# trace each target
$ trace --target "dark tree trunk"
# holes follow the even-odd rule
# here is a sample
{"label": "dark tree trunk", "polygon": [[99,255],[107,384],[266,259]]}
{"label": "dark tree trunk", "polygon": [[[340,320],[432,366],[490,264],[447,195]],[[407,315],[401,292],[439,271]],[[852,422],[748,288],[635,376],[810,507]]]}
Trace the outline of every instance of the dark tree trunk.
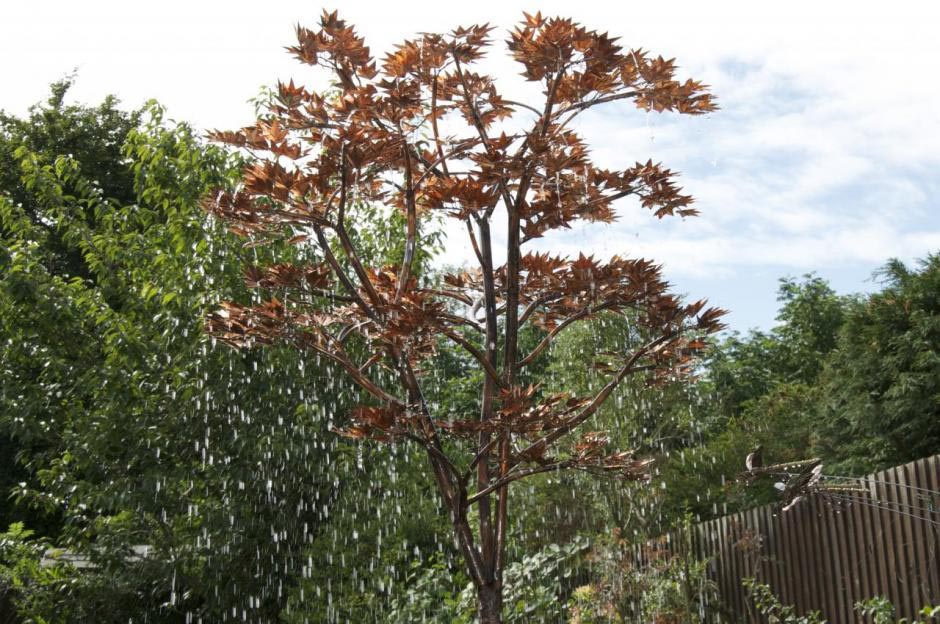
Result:
{"label": "dark tree trunk", "polygon": [[501,588],[495,582],[490,584],[479,586],[478,591],[479,616],[480,624],[501,624],[502,598]]}

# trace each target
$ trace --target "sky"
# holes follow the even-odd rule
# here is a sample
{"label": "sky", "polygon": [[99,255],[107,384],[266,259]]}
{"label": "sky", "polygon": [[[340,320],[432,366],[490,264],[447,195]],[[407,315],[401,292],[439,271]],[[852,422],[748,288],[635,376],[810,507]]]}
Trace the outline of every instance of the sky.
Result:
{"label": "sky", "polygon": [[[0,22],[0,108],[19,115],[48,94],[48,84],[77,69],[73,99],[93,104],[112,92],[130,109],[154,97],[168,109],[168,116],[204,128],[237,128],[253,121],[251,99],[264,86],[292,78],[314,89],[328,86],[283,50],[294,41],[294,24],[314,27],[322,9],[337,10],[363,34],[375,55],[420,32],[445,32],[457,26],[486,22],[499,27],[493,51],[480,68],[494,75],[506,94],[527,94],[518,69],[504,53],[504,34],[526,11],[570,17],[586,26],[619,36],[621,44],[678,59],[679,74],[711,85],[722,110],[704,117],[647,114],[628,104],[614,104],[583,115],[578,130],[589,140],[598,165],[620,169],[651,158],[681,173],[681,186],[695,197],[700,217],[658,220],[625,199],[616,224],[581,227],[540,241],[541,249],[574,254],[644,256],[658,261],[677,291],[727,309],[731,329],[770,328],[774,324],[778,278],[816,272],[843,294],[877,289],[872,273],[892,256],[910,263],[940,250],[940,5],[933,1],[694,2],[673,0],[602,2],[379,2],[349,1],[326,5],[308,1],[74,2],[35,0],[5,4]],[[461,237],[452,237],[443,260],[457,263],[471,256]]]}

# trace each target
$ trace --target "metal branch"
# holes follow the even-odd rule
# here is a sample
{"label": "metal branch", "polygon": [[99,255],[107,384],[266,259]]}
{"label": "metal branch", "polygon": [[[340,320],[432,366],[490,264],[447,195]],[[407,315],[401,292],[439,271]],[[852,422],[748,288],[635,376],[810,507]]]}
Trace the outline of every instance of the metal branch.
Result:
{"label": "metal branch", "polygon": [[482,460],[492,450],[498,442],[498,439],[491,439],[488,443],[481,447],[479,449],[470,463],[465,473],[464,479],[468,480],[473,471]]}
{"label": "metal branch", "polygon": [[431,294],[449,298],[458,301],[467,305],[473,305],[473,300],[468,296],[460,292],[449,290],[428,288],[423,291]]}
{"label": "metal branch", "polygon": [[359,368],[360,373],[364,373],[369,367],[378,362],[382,359],[382,355],[377,353],[370,356]]}
{"label": "metal branch", "polygon": [[475,256],[476,256],[482,269],[484,265],[484,259],[482,255],[480,247],[478,243],[477,238],[473,230],[473,225],[469,217],[464,220]]}
{"label": "metal branch", "polygon": [[433,136],[443,173],[448,176],[450,175],[444,154],[439,132],[437,120],[437,92],[438,86],[437,84],[438,74],[436,71],[432,78],[431,99],[431,123]]}
{"label": "metal branch", "polygon": [[542,112],[534,107],[524,103],[512,100],[504,99],[503,98],[502,102],[511,106],[515,106],[527,109],[532,112],[538,116],[541,116]]}

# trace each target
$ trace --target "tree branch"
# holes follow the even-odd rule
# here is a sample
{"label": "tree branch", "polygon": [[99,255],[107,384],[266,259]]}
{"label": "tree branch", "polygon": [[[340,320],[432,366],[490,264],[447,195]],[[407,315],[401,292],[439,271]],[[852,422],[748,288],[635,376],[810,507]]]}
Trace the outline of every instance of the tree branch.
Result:
{"label": "tree branch", "polygon": [[365,376],[363,372],[339,350],[334,351],[321,346],[313,342],[301,342],[300,345],[308,347],[341,365],[347,372],[355,383],[380,400],[403,409],[405,405],[401,400],[385,391],[369,378]]}
{"label": "tree branch", "polygon": [[408,143],[399,126],[399,131],[403,145],[405,164],[405,199],[407,215],[405,252],[399,275],[395,303],[399,303],[411,277],[412,265],[414,259],[417,241],[417,210],[415,202],[412,168],[412,162]]}
{"label": "tree branch", "polygon": [[[562,298],[564,296],[557,293],[547,293],[538,297],[529,303],[523,311],[519,318],[519,323],[520,327],[526,323],[530,316],[534,313],[538,306],[556,299]],[[524,365],[521,362],[520,366]]]}
{"label": "tree branch", "polygon": [[591,100],[577,103],[567,107],[557,112],[557,117],[571,112],[585,110],[599,104],[635,97],[640,94],[640,91],[631,91],[621,93],[598,97]]}
{"label": "tree branch", "polygon": [[602,389],[589,404],[562,426],[554,429],[528,446],[518,454],[523,457],[540,456],[549,445],[570,432],[593,415],[626,377],[640,370],[634,366],[641,358],[655,350],[663,344],[674,339],[680,335],[681,330],[676,330],[651,341],[636,351],[612,379]]}
{"label": "tree branch", "polygon": [[[471,113],[474,125],[487,152],[492,157],[496,156],[479,112],[471,96],[467,81],[458,58],[453,54],[456,72],[461,83],[464,99],[467,106]],[[502,175],[499,179],[500,191],[505,205],[508,209],[512,204],[511,196]],[[491,214],[492,208],[487,211],[487,217]]]}
{"label": "tree branch", "polygon": [[463,303],[468,306],[473,305],[473,300],[468,296],[462,293],[456,291],[443,289],[425,288],[424,292],[435,295],[449,298]]}
{"label": "tree branch", "polygon": [[[494,370],[497,363],[498,324],[491,238],[488,219],[484,218],[475,218],[479,232],[480,244],[477,248],[472,226],[468,220],[468,229],[480,262],[483,285],[486,343],[485,348],[487,361]],[[489,499],[481,500],[478,510],[480,521],[481,546],[490,578],[495,575],[498,545],[497,533],[493,524],[492,512]],[[498,443],[499,439],[490,440],[491,433],[481,431],[478,438],[477,471],[477,479],[478,487],[484,487],[490,481],[489,454],[493,444]],[[498,383],[488,375],[484,380],[482,391],[480,421],[487,422],[494,417],[495,390]]]}
{"label": "tree branch", "polygon": [[549,332],[531,352],[517,364],[521,368],[529,364],[543,352],[551,343],[558,334],[573,323],[593,314],[613,307],[614,302],[608,302],[595,306],[589,306],[570,316],[565,319]]}
{"label": "tree branch", "polygon": [[472,505],[482,498],[496,490],[516,481],[532,475],[555,471],[559,471],[576,465],[577,460],[572,458],[533,468],[516,471],[508,473],[505,477],[501,478],[482,490],[478,491],[467,499],[468,505]]}
{"label": "tree branch", "polygon": [[487,375],[491,377],[494,382],[501,387],[504,387],[499,374],[495,367],[479,349],[458,333],[448,328],[442,328],[442,332],[471,355],[484,369]]}
{"label": "tree branch", "polygon": [[[436,165],[446,166],[446,159],[451,158],[474,147],[480,143],[474,139],[469,145],[461,144],[446,154],[441,153],[435,161],[428,163],[423,163],[426,167],[425,171],[417,180],[413,186],[419,187],[424,180],[432,173],[436,173]],[[440,150],[440,143],[438,147]],[[447,175],[451,175],[449,172]]]}
{"label": "tree branch", "polygon": [[341,149],[341,164],[340,171],[341,181],[338,214],[337,222],[334,227],[340,240],[341,245],[359,280],[369,297],[372,304],[376,306],[381,304],[381,300],[370,279],[359,259],[345,226],[345,213],[347,198],[347,160],[345,154],[346,147],[345,142]]}
{"label": "tree branch", "polygon": [[377,316],[371,307],[363,300],[358,291],[341,266],[333,253],[321,226],[317,225],[312,225],[319,244],[329,265],[343,286],[354,300],[366,316],[373,320],[377,320]]}

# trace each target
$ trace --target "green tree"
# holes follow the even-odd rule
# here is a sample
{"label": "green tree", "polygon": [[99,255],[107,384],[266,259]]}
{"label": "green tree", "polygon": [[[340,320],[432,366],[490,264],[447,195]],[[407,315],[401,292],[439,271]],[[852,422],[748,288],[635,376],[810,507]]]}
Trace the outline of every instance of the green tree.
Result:
{"label": "green tree", "polygon": [[851,306],[823,379],[822,388],[826,454],[839,462],[838,468],[843,471],[858,474],[914,460],[940,451],[940,254],[929,255],[913,269],[896,260],[889,261],[879,273],[884,286],[882,290],[860,300]]}
{"label": "green tree", "polygon": [[[68,156],[76,163],[84,179],[93,181],[104,196],[125,205],[133,203],[135,195],[132,171],[126,165],[126,158],[122,151],[127,136],[139,123],[142,110],[123,111],[115,97],[109,95],[97,106],[91,107],[79,104],[66,104],[66,97],[75,80],[73,75],[52,84],[49,99],[31,107],[26,117],[22,118],[0,111],[0,189],[30,222],[44,231],[48,265],[51,274],[87,277],[91,275],[79,246],[73,241],[65,241],[65,232],[56,227],[57,215],[50,214],[40,197],[21,181],[21,159],[17,150],[27,150],[43,163],[50,164],[59,156]],[[86,211],[83,216],[93,228],[95,215]],[[5,229],[1,231],[5,237],[11,234]]]}
{"label": "green tree", "polygon": [[[68,156],[88,180],[96,180],[102,195],[130,204],[135,195],[132,171],[124,165],[123,145],[129,133],[139,123],[140,111],[122,111],[115,98],[109,97],[96,107],[66,103],[66,97],[75,77],[69,77],[52,84],[48,100],[30,108],[27,116],[23,119],[0,110],[0,193],[11,206],[0,224],[0,267],[6,287],[28,299],[29,284],[8,273],[12,267],[10,255],[27,225],[32,230],[34,239],[29,256],[51,276],[89,278],[92,274],[76,241],[69,239],[66,228],[58,228],[61,218],[83,219],[93,228],[94,215],[83,210],[80,215],[63,215],[55,208],[50,209],[44,197],[45,190],[33,175],[26,185],[23,166],[34,168],[52,164],[60,156]],[[17,484],[29,479],[29,472],[14,460],[22,450],[23,440],[16,441],[11,438],[7,429],[0,427],[0,499],[6,501],[9,492]],[[47,309],[53,314],[42,317],[24,307],[18,317],[5,314],[0,322],[7,324],[17,323],[20,327],[6,329],[4,336],[11,337],[21,331],[41,331],[42,323],[55,335],[56,315],[67,315],[67,310],[61,308]],[[57,530],[58,517],[38,515],[8,504],[1,504],[0,509],[0,529],[18,520],[27,522],[34,529],[46,532]],[[42,357],[36,357],[30,362],[20,359],[22,379],[37,378],[42,374]],[[17,387],[13,377],[4,377],[8,392]],[[77,352],[87,347],[75,344],[64,347]],[[27,394],[20,397],[21,402],[31,400]],[[62,188],[64,194],[75,190]],[[13,373],[4,365],[5,374]]]}
{"label": "green tree", "polygon": [[[0,390],[0,429],[10,449],[3,497],[14,487],[17,505],[0,506],[29,527],[8,534],[10,546],[0,554],[0,579],[24,615],[53,622],[166,621],[241,619],[270,622],[301,610],[308,621],[334,621],[380,610],[404,577],[403,559],[442,551],[442,544],[424,520],[437,518],[435,496],[398,485],[416,462],[391,456],[387,449],[358,450],[326,432],[347,400],[341,379],[328,364],[283,348],[242,354],[214,346],[202,331],[203,317],[219,297],[249,297],[240,263],[268,262],[275,256],[302,262],[302,251],[292,247],[246,248],[206,218],[197,201],[208,188],[228,185],[240,161],[219,148],[205,146],[189,126],[166,121],[159,106],[150,105],[118,134],[81,120],[118,104],[93,108],[64,104],[65,91],[57,91],[56,117],[37,116],[28,123],[8,117],[9,126],[43,137],[42,126],[86,129],[74,142],[88,149],[60,153],[56,143],[43,152],[22,135],[8,135],[11,164],[0,198],[0,358],[5,382]],[[389,236],[402,217],[380,214],[371,206],[354,206],[350,214],[355,240],[379,263],[399,260],[405,250]],[[92,560],[95,569],[39,568],[41,551],[57,545]],[[459,362],[443,352],[438,382],[448,385]],[[438,233],[429,223],[427,249],[415,261],[419,272],[435,249]],[[379,490],[385,494],[379,516],[362,523]],[[132,555],[131,547],[146,544],[152,549],[143,561]],[[66,269],[59,252],[65,246],[78,269]],[[348,539],[348,528],[358,515],[359,539]],[[105,127],[123,116],[108,114],[99,120]],[[332,602],[304,600],[305,596],[330,595]],[[114,140],[118,149],[104,149],[97,143]]]}
{"label": "green tree", "polygon": [[702,381],[689,407],[700,435],[696,441],[676,453],[663,467],[664,495],[661,509],[665,517],[675,520],[687,512],[706,518],[776,500],[776,494],[769,483],[744,489],[735,479],[744,469],[744,457],[760,444],[768,461],[798,460],[825,451],[820,445],[821,428],[819,406],[823,391],[818,383],[827,359],[834,350],[852,298],[838,295],[824,279],[809,273],[800,279],[781,278],[778,293],[777,325],[769,331],[751,331],[744,335],[733,332],[708,353],[701,371]]}
{"label": "green tree", "polygon": [[[153,621],[182,621],[193,615],[216,620],[234,611],[259,621],[275,621],[287,597],[286,585],[301,572],[301,549],[314,539],[338,491],[320,468],[343,450],[320,439],[342,388],[330,380],[330,367],[307,365],[296,353],[280,350],[244,355],[214,347],[202,333],[202,318],[220,292],[237,297],[245,290],[242,274],[229,260],[262,257],[266,250],[247,250],[207,219],[197,203],[208,188],[228,184],[239,162],[219,148],[204,146],[189,126],[164,121],[160,107],[153,105],[127,130],[119,152],[96,149],[98,142],[118,139],[88,123],[87,153],[39,153],[25,139],[12,151],[18,173],[0,199],[3,245],[0,261],[0,354],[5,382],[0,393],[0,426],[21,461],[23,484],[15,489],[19,509],[44,510],[60,523],[45,530],[51,542],[89,558],[96,568],[51,577],[21,586],[18,602],[30,615],[58,621],[125,621],[134,616]],[[60,105],[52,126],[65,126],[97,109]],[[102,153],[117,160],[109,163],[121,184],[105,175],[109,167],[81,162],[85,155]],[[142,561],[131,558],[131,546],[147,544],[152,550]],[[129,180],[131,196],[109,193]]]}

